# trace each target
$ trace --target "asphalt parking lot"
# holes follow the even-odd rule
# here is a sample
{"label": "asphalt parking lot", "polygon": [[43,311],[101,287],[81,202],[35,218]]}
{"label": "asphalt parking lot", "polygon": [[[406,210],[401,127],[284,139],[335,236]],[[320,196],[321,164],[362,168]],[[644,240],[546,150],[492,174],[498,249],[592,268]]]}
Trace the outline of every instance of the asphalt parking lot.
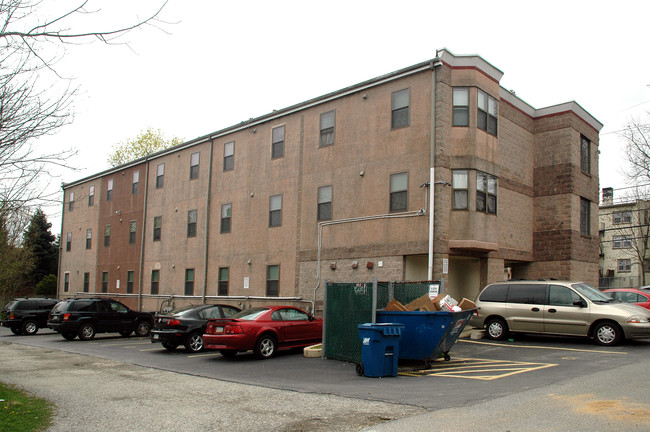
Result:
{"label": "asphalt parking lot", "polygon": [[[366,419],[356,428],[381,424],[389,419],[410,418],[417,413],[439,413],[480,406],[514,398],[520,400],[525,393],[536,391],[547,394],[549,388],[574,383],[596,381],[605,376],[616,381],[637,383],[634,377],[614,377],[622,371],[647,366],[650,340],[628,342],[618,347],[601,348],[586,340],[527,336],[503,342],[462,338],[452,348],[450,361],[435,361],[430,369],[422,370],[423,364],[401,363],[398,377],[375,378],[357,377],[354,364],[318,358],[306,358],[295,352],[284,352],[270,360],[258,360],[251,354],[241,354],[231,360],[212,352],[189,354],[183,351],[170,352],[144,338],[123,338],[111,335],[100,335],[92,342],[66,341],[59,335],[45,330],[34,336],[15,336],[5,329],[0,329],[0,342],[44,350],[45,356],[71,354],[114,362],[120,362],[131,368],[143,367],[146,375],[157,372],[173,383],[180,376],[208,379],[212,382],[256,388],[264,392],[280,392],[283,397],[301,395],[308,399],[319,395],[371,406],[368,416],[360,415],[366,408],[360,407],[355,419]],[[639,396],[633,401],[617,397],[623,407],[629,408],[631,403],[641,403],[646,416],[641,418],[640,429],[624,428],[619,430],[650,430],[650,399],[644,384]],[[302,423],[301,428],[293,429],[271,428],[267,430],[338,430],[330,425],[319,429]],[[629,395],[636,394],[633,389],[627,388]],[[351,423],[350,430],[356,429]]]}

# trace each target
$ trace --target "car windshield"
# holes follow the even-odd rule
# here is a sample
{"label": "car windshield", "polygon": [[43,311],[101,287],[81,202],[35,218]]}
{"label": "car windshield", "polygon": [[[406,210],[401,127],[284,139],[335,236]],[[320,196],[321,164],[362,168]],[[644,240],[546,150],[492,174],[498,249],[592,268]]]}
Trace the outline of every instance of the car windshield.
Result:
{"label": "car windshield", "polygon": [[245,310],[243,310],[231,316],[230,318],[235,319],[250,320],[254,320],[264,313],[270,309],[268,308],[252,308]]}
{"label": "car windshield", "polygon": [[594,302],[613,302],[613,299],[606,294],[594,288],[589,285],[583,283],[570,285],[577,291],[584,296],[590,300]]}

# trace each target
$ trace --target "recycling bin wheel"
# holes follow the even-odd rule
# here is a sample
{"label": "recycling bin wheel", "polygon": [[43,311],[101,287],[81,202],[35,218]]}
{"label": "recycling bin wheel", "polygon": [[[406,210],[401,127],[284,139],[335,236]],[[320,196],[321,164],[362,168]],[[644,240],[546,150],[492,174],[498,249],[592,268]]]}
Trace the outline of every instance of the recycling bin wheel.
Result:
{"label": "recycling bin wheel", "polygon": [[445,361],[449,361],[450,360],[450,356],[449,356],[448,352],[444,352],[446,353],[443,353],[443,356]]}
{"label": "recycling bin wheel", "polygon": [[363,376],[364,372],[364,368],[362,363],[357,363],[356,366],[355,371],[356,369],[356,374],[359,376]]}

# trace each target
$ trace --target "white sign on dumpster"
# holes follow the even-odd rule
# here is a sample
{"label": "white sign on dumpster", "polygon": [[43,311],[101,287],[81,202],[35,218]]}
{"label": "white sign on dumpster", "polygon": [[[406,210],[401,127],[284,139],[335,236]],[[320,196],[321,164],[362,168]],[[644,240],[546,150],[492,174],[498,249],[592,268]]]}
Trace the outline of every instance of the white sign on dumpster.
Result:
{"label": "white sign on dumpster", "polygon": [[363,338],[363,345],[367,345],[366,346],[370,345],[370,338]]}

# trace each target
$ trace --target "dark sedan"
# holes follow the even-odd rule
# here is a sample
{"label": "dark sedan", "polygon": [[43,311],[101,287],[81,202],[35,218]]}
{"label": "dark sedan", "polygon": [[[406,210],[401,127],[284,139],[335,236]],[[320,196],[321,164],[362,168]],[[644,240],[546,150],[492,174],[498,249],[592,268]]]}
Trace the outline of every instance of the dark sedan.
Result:
{"label": "dark sedan", "polygon": [[241,310],[235,306],[216,304],[198,306],[192,305],[175,310],[168,314],[157,316],[150,337],[152,343],[162,343],[162,346],[168,350],[175,350],[179,345],[183,345],[188,352],[198,352],[203,350],[203,335],[205,332],[208,319],[223,318],[229,318]]}

